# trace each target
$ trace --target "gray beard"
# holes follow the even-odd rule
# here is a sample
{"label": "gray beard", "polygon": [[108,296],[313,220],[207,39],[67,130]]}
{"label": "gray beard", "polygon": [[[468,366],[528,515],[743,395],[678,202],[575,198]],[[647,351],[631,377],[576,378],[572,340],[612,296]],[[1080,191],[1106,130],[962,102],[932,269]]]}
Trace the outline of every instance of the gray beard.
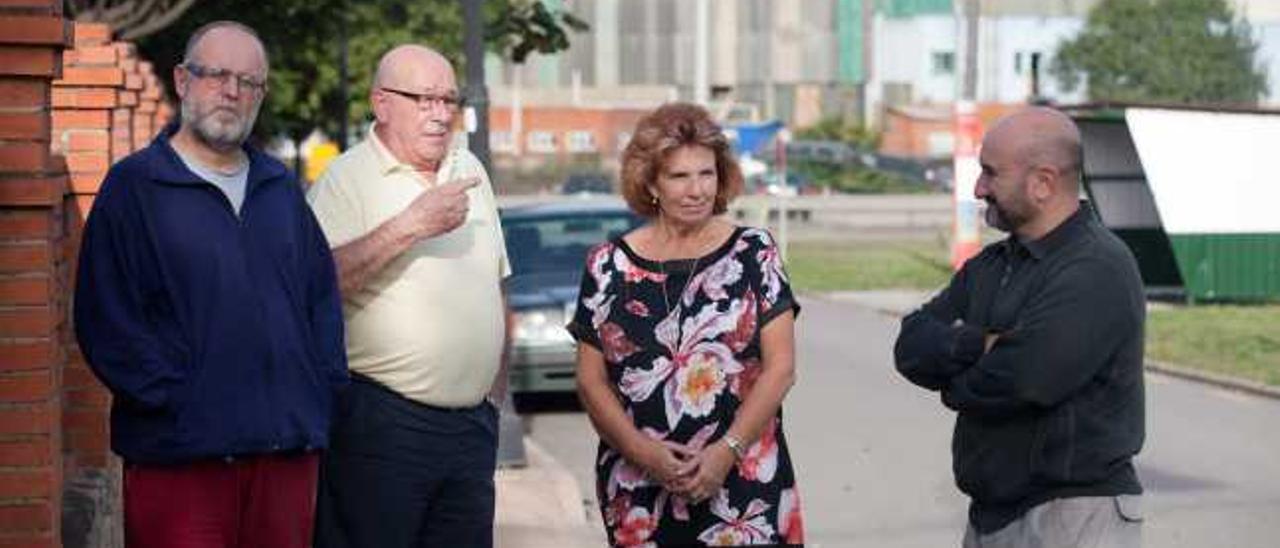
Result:
{"label": "gray beard", "polygon": [[261,106],[261,102],[254,106],[253,110],[248,114],[247,119],[240,120],[236,123],[227,125],[219,124],[213,119],[212,113],[202,117],[196,116],[194,104],[184,101],[181,108],[183,123],[190,123],[193,135],[200,141],[211,148],[221,151],[233,150],[239,148],[247,139],[251,132]]}

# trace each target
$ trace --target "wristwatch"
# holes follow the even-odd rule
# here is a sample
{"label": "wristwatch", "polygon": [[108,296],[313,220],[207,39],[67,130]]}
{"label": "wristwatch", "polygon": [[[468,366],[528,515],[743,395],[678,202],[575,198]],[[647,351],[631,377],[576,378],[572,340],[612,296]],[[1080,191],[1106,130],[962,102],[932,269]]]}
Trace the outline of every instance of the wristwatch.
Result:
{"label": "wristwatch", "polygon": [[721,438],[725,444],[733,453],[736,461],[741,461],[745,456],[745,451],[742,441],[736,437],[730,434],[726,434]]}

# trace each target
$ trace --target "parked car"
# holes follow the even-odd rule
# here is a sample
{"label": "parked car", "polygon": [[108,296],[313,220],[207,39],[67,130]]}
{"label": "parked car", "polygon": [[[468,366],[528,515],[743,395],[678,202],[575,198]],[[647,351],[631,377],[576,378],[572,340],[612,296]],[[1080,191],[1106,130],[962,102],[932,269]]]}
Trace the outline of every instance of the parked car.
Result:
{"label": "parked car", "polygon": [[606,174],[586,173],[570,174],[566,179],[561,188],[561,193],[566,195],[579,194],[613,194],[613,184],[610,177]]}
{"label": "parked car", "polygon": [[634,214],[619,200],[592,200],[587,201],[543,204],[505,208],[500,212],[507,249],[513,272],[505,282],[509,303],[515,314],[515,325],[511,356],[510,387],[513,394],[574,391],[576,344],[564,328],[575,312],[580,280],[588,250],[594,245],[623,234],[642,224],[643,220]]}

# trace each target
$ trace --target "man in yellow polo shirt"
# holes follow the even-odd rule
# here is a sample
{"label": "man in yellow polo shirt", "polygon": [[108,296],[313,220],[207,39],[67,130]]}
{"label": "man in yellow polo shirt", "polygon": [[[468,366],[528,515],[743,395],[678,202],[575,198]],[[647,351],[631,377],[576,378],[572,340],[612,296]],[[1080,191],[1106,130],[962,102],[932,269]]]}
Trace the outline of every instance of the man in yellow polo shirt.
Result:
{"label": "man in yellow polo shirt", "polygon": [[480,161],[464,149],[452,147],[452,132],[460,101],[454,72],[447,59],[429,48],[405,44],[386,53],[379,64],[369,99],[377,122],[368,138],[333,161],[307,196],[333,248],[342,295],[352,384],[336,408],[330,448],[323,460],[316,534],[316,547],[405,548],[412,546],[491,547],[499,408],[505,387],[504,355],[509,318],[500,281],[510,273],[492,189]]}

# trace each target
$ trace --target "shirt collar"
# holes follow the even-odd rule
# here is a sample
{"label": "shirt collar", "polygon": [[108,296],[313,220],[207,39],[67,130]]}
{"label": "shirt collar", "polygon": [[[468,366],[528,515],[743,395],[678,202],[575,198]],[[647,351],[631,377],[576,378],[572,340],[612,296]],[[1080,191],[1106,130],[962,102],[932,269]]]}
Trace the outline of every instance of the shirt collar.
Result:
{"label": "shirt collar", "polygon": [[1043,237],[1029,242],[1016,242],[1016,238],[1010,237],[1017,245],[1021,245],[1036,260],[1042,259],[1047,255],[1075,240],[1084,231],[1089,220],[1093,218],[1094,212],[1088,202],[1081,201],[1078,210]]}
{"label": "shirt collar", "polygon": [[[175,121],[168,124],[160,131],[150,145],[149,160],[152,176],[165,182],[187,184],[204,184],[204,180],[190,170],[180,158],[170,141],[179,128],[179,122]],[[246,142],[241,147],[246,154],[249,164],[248,183],[252,184],[288,175],[288,170],[280,163]]]}
{"label": "shirt collar", "polygon": [[410,166],[402,162],[396,158],[380,139],[377,133],[377,124],[369,130],[369,139],[372,144],[375,157],[377,160],[380,174],[387,175],[399,171],[407,171],[413,173],[417,172]]}

